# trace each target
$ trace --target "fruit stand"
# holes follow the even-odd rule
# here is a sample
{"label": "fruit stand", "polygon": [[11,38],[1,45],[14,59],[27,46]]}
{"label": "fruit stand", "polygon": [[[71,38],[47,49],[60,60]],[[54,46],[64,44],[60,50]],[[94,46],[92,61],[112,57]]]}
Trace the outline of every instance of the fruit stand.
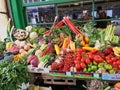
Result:
{"label": "fruit stand", "polygon": [[[54,22],[50,29],[47,29],[43,27],[36,27],[28,26],[27,25],[26,30],[18,29],[15,28],[10,26],[10,20],[8,23],[7,32],[8,36],[9,37],[5,38],[4,42],[1,41],[1,72],[2,81],[4,80],[8,80],[7,83],[1,84],[3,83],[0,83],[1,87],[5,88],[5,90],[9,90],[7,88],[11,87],[12,88],[14,84],[12,84],[17,81],[17,84],[21,85],[21,82],[28,83],[26,82],[34,83],[34,80],[38,80],[43,81],[44,84],[55,85],[76,85],[76,81],[81,80],[87,81],[89,84],[86,85],[94,85],[95,82],[102,82],[103,84],[101,84],[95,87],[93,86],[85,86],[88,90],[91,88],[103,88],[100,90],[104,90],[106,88],[113,88],[113,86],[108,86],[109,82],[105,83],[106,87],[104,85],[104,81],[111,81],[114,83],[113,81],[117,82],[120,81],[120,77],[119,73],[120,67],[120,56],[119,37],[115,35],[114,36],[115,26],[111,25],[108,25],[107,28],[103,29],[93,27],[90,23],[86,23],[83,27],[79,26],[76,27],[73,22],[68,18],[70,17],[64,17],[61,21],[56,24]],[[13,71],[7,75],[12,75],[12,77],[6,77],[5,78],[3,73],[7,73],[13,69]],[[5,85],[10,81],[13,80],[13,83],[11,83],[9,87],[5,87]],[[54,21],[56,21],[57,17],[56,16]],[[8,69],[6,69],[6,64],[7,66]],[[30,72],[30,75],[27,73]],[[19,75],[19,78],[16,76]],[[18,88],[18,85],[15,87]],[[29,81],[30,79],[31,77],[31,81]],[[19,72],[22,71],[21,73]],[[94,83],[92,84],[89,83]]]}

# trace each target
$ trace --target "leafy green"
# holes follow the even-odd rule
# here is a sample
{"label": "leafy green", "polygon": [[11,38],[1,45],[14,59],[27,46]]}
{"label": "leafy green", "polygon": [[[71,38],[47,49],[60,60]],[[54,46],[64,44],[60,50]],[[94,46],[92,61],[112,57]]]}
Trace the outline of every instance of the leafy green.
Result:
{"label": "leafy green", "polygon": [[0,42],[0,52],[3,52],[5,50],[5,46],[6,46],[5,42],[1,41]]}
{"label": "leafy green", "polygon": [[11,90],[9,89],[13,90],[17,90],[19,87],[18,86],[22,84],[24,81],[24,83],[28,83],[30,79],[29,78],[27,67],[27,65],[25,59],[20,59],[16,62],[8,62],[5,60],[4,59],[1,63],[0,61],[0,90]]}

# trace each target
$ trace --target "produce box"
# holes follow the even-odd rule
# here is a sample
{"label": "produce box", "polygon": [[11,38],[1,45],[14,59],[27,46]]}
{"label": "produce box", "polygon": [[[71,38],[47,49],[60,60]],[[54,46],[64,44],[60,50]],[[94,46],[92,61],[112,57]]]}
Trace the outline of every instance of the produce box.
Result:
{"label": "produce box", "polygon": [[101,79],[101,77],[99,73],[89,73],[79,72],[75,72],[73,75],[74,78],[78,78],[91,79]]}
{"label": "produce box", "polygon": [[56,76],[65,77],[73,77],[73,72],[69,72],[61,71],[51,71],[48,73],[52,76]]}
{"label": "produce box", "polygon": [[102,74],[102,79],[105,80],[111,80],[114,81],[112,80],[119,81],[120,81],[120,74]]}

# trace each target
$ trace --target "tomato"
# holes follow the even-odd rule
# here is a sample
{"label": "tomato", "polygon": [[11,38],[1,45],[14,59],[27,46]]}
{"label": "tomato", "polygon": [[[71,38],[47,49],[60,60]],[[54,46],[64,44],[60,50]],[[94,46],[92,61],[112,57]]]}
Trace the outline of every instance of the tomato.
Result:
{"label": "tomato", "polygon": [[120,70],[120,65],[118,65],[118,69]]}
{"label": "tomato", "polygon": [[88,54],[88,56],[92,61],[93,59],[93,54]]}
{"label": "tomato", "polygon": [[102,57],[101,59],[98,59],[99,63],[103,62],[103,61]]}
{"label": "tomato", "polygon": [[81,58],[81,62],[84,63],[85,61],[85,59],[83,58]]}
{"label": "tomato", "polygon": [[81,54],[80,53],[79,55],[76,56],[80,59],[82,58]]}
{"label": "tomato", "polygon": [[80,63],[80,61],[76,60],[74,60],[74,64]]}
{"label": "tomato", "polygon": [[98,50],[93,50],[89,52],[92,54],[94,54],[98,52]]}
{"label": "tomato", "polygon": [[81,48],[78,48],[77,51],[77,53],[80,53],[85,51]]}
{"label": "tomato", "polygon": [[114,66],[118,65],[117,64],[115,61],[111,64]]}
{"label": "tomato", "polygon": [[116,64],[119,65],[120,65],[120,61],[116,61]]}
{"label": "tomato", "polygon": [[76,69],[81,69],[81,65],[78,63],[76,64],[75,65]]}
{"label": "tomato", "polygon": [[105,59],[105,55],[102,53],[99,55],[104,59]]}
{"label": "tomato", "polygon": [[86,67],[85,63],[80,63],[80,65],[82,69]]}
{"label": "tomato", "polygon": [[85,61],[86,64],[90,64],[91,62],[89,58],[86,58]]}
{"label": "tomato", "polygon": [[117,61],[117,57],[113,57],[111,58],[112,62]]}
{"label": "tomato", "polygon": [[105,58],[106,60],[110,60],[111,59],[110,56],[106,56]]}
{"label": "tomato", "polygon": [[115,58],[118,60],[120,60],[120,57],[118,56]]}
{"label": "tomato", "polygon": [[112,60],[110,59],[105,61],[109,64],[113,63],[112,62]]}
{"label": "tomato", "polygon": [[76,57],[76,60],[80,61],[82,59],[80,57]]}
{"label": "tomato", "polygon": [[103,62],[103,61],[102,57],[98,55],[94,55],[94,61],[98,63]]}

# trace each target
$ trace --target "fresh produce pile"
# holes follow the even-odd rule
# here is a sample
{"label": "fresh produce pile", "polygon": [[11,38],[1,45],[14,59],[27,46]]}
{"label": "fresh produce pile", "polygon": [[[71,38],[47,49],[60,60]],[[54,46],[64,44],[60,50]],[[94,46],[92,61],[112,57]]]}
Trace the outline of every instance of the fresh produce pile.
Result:
{"label": "fresh produce pile", "polygon": [[[16,61],[20,58],[24,58],[23,59],[29,54],[27,61],[26,59],[27,64],[33,66],[33,67],[44,68],[48,68],[51,70],[65,71],[80,72],[85,72],[106,73],[119,73],[120,67],[120,52],[119,37],[114,35],[115,28],[116,27],[112,25],[108,25],[106,29],[97,29],[93,27],[90,23],[88,23],[83,26],[77,26],[77,27],[72,23],[68,17],[64,17],[59,23],[55,24],[53,24],[51,28],[39,27],[34,27],[28,26],[27,25],[26,30],[16,29],[12,28],[7,30],[9,38],[6,38],[6,47],[5,51],[8,52],[13,53],[17,53],[14,57],[14,61]],[[1,49],[4,47],[0,47]]]}

